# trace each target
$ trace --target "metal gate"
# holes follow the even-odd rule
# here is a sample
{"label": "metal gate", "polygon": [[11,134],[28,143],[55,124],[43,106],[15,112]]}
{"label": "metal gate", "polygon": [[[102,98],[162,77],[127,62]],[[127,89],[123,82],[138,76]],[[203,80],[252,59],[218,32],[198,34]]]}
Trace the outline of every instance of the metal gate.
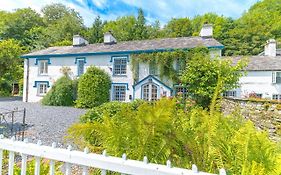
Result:
{"label": "metal gate", "polygon": [[8,109],[0,108],[0,134],[2,134],[6,137],[13,137],[13,136],[18,140],[23,140],[24,138],[26,127],[26,110],[25,108],[21,109],[16,108],[12,110]]}

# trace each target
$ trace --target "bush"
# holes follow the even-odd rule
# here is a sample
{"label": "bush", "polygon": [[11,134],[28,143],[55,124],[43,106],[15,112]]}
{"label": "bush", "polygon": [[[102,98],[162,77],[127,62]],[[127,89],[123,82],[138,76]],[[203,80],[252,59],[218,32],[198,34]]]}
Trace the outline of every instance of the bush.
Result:
{"label": "bush", "polygon": [[63,76],[55,82],[51,89],[42,100],[42,104],[44,105],[57,106],[70,106],[74,105],[74,101],[76,100],[77,88],[77,82],[76,80],[72,80],[67,76]]}
{"label": "bush", "polygon": [[9,83],[9,82],[5,80],[1,80],[0,78],[0,97],[4,97],[11,96],[11,91],[12,87]]}
{"label": "bush", "polygon": [[102,117],[105,115],[111,117],[115,115],[119,112],[125,107],[127,106],[131,108],[133,110],[135,110],[145,101],[141,100],[135,100],[134,102],[130,103],[122,103],[114,101],[102,104],[102,105],[95,107],[87,111],[87,113],[81,116],[80,119],[81,122],[84,123],[97,121],[102,122]]}
{"label": "bush", "polygon": [[100,152],[105,149],[111,155],[116,156],[120,156],[125,152],[130,159],[136,159],[141,160],[144,156],[148,156],[150,163],[158,163],[165,164],[168,159],[171,160],[174,166],[185,168],[190,168],[192,164],[196,164],[200,170],[213,173],[218,173],[218,168],[225,168],[228,174],[249,174],[253,175],[258,174],[281,174],[280,150],[278,150],[277,145],[269,139],[266,132],[256,130],[252,122],[245,120],[240,114],[232,114],[228,116],[224,116],[221,112],[213,107],[208,111],[198,107],[193,108],[187,111],[177,105],[176,99],[162,99],[154,103],[143,102],[135,110],[129,105],[121,105],[117,112],[105,112],[109,110],[104,107],[105,113],[102,116],[103,121],[96,121],[89,123],[82,123],[73,125],[69,130],[69,134],[75,142],[82,147],[88,146],[96,152]]}
{"label": "bush", "polygon": [[98,106],[104,103],[109,101],[111,82],[110,77],[105,71],[93,66],[92,66],[87,69],[86,73],[81,76],[79,80],[78,87],[78,98],[76,102],[78,108],[90,108]]}

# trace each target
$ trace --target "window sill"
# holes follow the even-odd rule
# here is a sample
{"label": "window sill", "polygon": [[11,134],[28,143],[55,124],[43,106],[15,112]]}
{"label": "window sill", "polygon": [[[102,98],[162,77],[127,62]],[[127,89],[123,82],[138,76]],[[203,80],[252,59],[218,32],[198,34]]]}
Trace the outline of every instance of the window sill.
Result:
{"label": "window sill", "polygon": [[127,77],[127,75],[111,75],[114,77]]}
{"label": "window sill", "polygon": [[50,75],[48,74],[38,74],[38,76],[40,76],[45,77]]}
{"label": "window sill", "polygon": [[37,94],[37,97],[43,97],[47,94]]}

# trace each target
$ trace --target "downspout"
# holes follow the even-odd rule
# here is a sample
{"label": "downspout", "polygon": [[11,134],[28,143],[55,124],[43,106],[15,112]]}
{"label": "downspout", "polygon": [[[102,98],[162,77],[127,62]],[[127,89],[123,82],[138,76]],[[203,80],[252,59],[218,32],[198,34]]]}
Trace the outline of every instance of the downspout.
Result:
{"label": "downspout", "polygon": [[27,71],[26,76],[26,87],[25,85],[26,89],[26,93],[25,98],[26,96],[25,101],[26,102],[28,102],[28,96],[29,92],[28,94],[29,86],[29,60],[27,57],[26,65],[27,63],[26,67]]}

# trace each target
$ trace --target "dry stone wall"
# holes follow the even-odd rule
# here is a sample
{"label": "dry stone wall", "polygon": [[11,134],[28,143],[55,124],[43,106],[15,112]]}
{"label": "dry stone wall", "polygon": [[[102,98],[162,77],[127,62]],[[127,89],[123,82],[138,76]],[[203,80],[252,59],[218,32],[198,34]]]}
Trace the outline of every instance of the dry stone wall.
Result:
{"label": "dry stone wall", "polygon": [[272,139],[276,141],[280,141],[281,139],[281,104],[280,102],[270,101],[254,100],[234,99],[233,99],[228,98],[223,100],[222,105],[222,111],[226,114],[228,114],[238,110],[240,110],[241,114],[247,119],[251,120],[255,125],[258,129],[264,130],[268,131],[271,138]]}

